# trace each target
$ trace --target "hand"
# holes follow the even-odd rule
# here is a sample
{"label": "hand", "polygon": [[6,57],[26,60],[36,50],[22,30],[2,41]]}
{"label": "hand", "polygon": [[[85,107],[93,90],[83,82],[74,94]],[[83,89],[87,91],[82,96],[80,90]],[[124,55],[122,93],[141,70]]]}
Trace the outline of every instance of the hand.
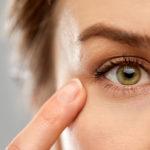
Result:
{"label": "hand", "polygon": [[86,95],[85,90],[81,83],[78,79],[73,79],[70,83],[65,86],[58,91],[49,99],[46,102],[28,125],[15,137],[9,145],[8,144],[7,150],[46,150],[50,149],[57,139],[61,133],[75,118],[79,112],[80,112],[84,105],[86,100]]}

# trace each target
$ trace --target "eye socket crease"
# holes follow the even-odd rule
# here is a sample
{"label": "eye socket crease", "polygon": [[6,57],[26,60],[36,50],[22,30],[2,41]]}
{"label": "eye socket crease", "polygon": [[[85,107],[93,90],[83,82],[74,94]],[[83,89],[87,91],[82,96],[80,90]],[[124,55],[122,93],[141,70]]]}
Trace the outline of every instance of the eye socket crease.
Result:
{"label": "eye socket crease", "polygon": [[101,23],[97,23],[87,28],[84,31],[83,30],[79,36],[79,40],[82,42],[86,41],[91,38],[94,37],[100,37],[117,42],[121,44],[125,44],[135,48],[150,48],[150,36],[146,35],[147,34],[142,35],[129,31],[111,26],[106,25]]}

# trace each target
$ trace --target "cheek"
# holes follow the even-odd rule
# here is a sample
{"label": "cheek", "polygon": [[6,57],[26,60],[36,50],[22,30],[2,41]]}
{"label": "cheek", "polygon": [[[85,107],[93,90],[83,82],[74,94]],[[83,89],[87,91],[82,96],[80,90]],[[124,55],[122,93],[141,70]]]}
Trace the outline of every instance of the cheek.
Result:
{"label": "cheek", "polygon": [[94,85],[87,85],[88,98],[86,105],[83,110],[72,125],[70,126],[70,130],[81,150],[111,150],[139,150],[150,150],[150,116],[149,118],[150,110],[150,105],[148,101],[150,99],[150,95],[146,98],[141,96],[136,99],[132,99],[132,102],[126,102],[122,100],[120,102],[113,100],[115,99],[106,98],[102,92],[100,92],[101,90],[93,84]]}

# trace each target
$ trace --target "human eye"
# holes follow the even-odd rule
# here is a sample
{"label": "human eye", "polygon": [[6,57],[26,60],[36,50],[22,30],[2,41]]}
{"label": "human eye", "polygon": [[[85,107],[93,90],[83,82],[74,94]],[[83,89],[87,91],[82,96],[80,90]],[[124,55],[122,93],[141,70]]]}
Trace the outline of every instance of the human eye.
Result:
{"label": "human eye", "polygon": [[95,74],[95,78],[102,82],[106,91],[107,89],[107,92],[111,92],[112,95],[116,97],[120,97],[124,96],[128,97],[131,96],[135,96],[143,94],[150,93],[150,63],[149,61],[139,57],[137,57],[131,56],[133,57],[121,56],[123,57],[119,57],[113,58],[107,61],[102,65],[96,69]]}

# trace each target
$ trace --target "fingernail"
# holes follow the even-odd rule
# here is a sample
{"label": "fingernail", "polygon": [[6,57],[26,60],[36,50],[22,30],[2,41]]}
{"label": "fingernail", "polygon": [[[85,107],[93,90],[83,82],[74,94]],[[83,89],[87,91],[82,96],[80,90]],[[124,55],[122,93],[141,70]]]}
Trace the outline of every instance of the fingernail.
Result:
{"label": "fingernail", "polygon": [[59,99],[61,99],[63,101],[67,102],[71,102],[75,100],[76,100],[76,99],[80,93],[83,86],[82,85],[79,79],[74,79],[72,80],[71,80],[69,84],[64,87],[60,95],[58,96],[60,96]]}

